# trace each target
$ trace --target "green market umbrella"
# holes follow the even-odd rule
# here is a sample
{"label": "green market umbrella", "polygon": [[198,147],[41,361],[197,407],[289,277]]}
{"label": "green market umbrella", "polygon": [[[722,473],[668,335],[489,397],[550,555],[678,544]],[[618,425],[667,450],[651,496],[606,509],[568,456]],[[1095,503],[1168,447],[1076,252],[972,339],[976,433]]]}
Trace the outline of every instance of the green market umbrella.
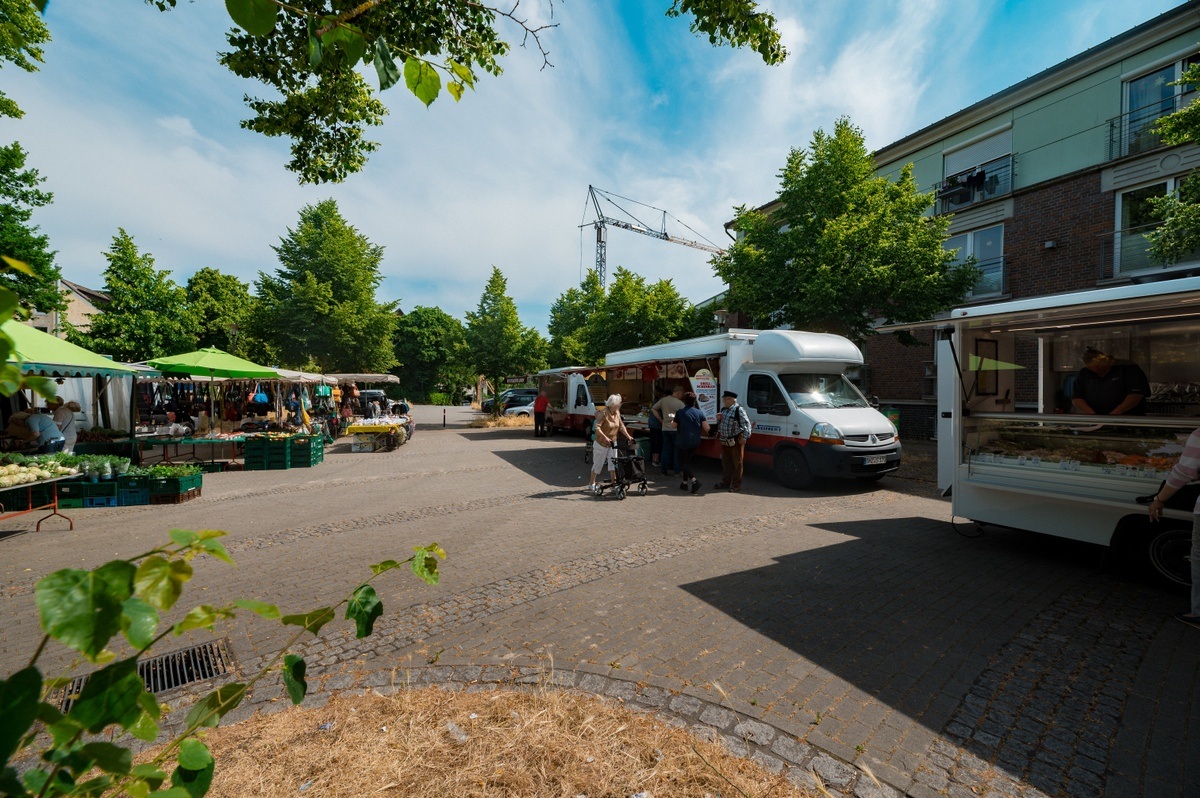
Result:
{"label": "green market umbrella", "polygon": [[137,373],[135,369],[17,321],[9,320],[0,327],[13,341],[14,351],[9,360],[14,363],[19,362],[21,370],[26,373],[50,377],[88,377],[92,376],[113,377],[128,377]]}
{"label": "green market umbrella", "polygon": [[213,347],[207,347],[188,353],[150,360],[147,365],[164,373],[194,376],[206,375],[210,377],[210,426],[215,422],[212,383],[216,377],[240,379],[278,379],[279,375],[274,369],[256,364]]}

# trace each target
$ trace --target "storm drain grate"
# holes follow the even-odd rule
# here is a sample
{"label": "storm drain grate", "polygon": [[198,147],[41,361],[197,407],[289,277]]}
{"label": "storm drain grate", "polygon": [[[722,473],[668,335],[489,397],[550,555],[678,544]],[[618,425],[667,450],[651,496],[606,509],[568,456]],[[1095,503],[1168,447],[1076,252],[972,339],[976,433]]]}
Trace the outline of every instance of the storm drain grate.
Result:
{"label": "storm drain grate", "polygon": [[[229,672],[233,666],[233,659],[226,640],[222,639],[151,657],[139,662],[137,669],[149,692],[157,694],[185,685],[214,678]],[[76,678],[68,685],[52,692],[46,700],[66,713],[78,697],[89,677],[85,675]]]}

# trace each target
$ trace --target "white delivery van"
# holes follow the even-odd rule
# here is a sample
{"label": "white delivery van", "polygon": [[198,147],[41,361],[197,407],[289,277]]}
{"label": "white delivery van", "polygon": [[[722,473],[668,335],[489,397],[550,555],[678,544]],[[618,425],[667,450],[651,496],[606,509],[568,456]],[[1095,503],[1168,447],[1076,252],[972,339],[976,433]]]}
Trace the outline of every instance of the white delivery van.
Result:
{"label": "white delivery van", "polygon": [[658,396],[680,383],[698,395],[700,407],[714,426],[713,437],[705,439],[697,454],[720,458],[720,445],[715,436],[716,413],[721,411],[721,393],[727,389],[737,393],[754,429],[745,449],[745,461],[772,466],[781,484],[794,488],[807,487],[817,477],[877,479],[899,467],[902,451],[895,426],[868,402],[846,374],[862,366],[862,352],[848,339],[835,335],[784,330],[763,331],[735,329],[720,334],[612,353],[605,358],[606,393],[620,393],[625,401],[623,409],[629,428],[647,427],[649,410]]}
{"label": "white delivery van", "polygon": [[[951,500],[954,514],[980,523],[1011,527],[1113,547],[1121,561],[1136,561],[1151,575],[1176,586],[1190,584],[1189,559],[1192,508],[1166,509],[1162,523],[1151,524],[1137,498],[1154,494],[1178,458],[1190,432],[1200,426],[1200,278],[1189,277],[956,309],[946,321],[930,323],[937,333],[939,487]],[[1083,364],[1080,356],[1090,347],[1114,357],[1118,365],[1138,367],[1147,376],[1151,391],[1134,415],[1082,415],[1072,403]]]}
{"label": "white delivery van", "polygon": [[590,436],[597,407],[602,405],[606,396],[606,384],[603,368],[565,367],[540,371],[537,375],[538,392],[545,392],[550,403],[547,412],[547,422],[550,435],[560,431],[577,432]]}

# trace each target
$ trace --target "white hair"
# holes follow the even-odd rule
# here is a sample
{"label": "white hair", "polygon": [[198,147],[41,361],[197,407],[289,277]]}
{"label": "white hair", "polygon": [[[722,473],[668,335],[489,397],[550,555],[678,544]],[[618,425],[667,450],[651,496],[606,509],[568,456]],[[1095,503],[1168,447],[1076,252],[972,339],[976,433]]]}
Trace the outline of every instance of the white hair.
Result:
{"label": "white hair", "polygon": [[622,403],[622,398],[620,394],[614,394],[609,396],[605,402],[605,406],[611,409],[619,407]]}

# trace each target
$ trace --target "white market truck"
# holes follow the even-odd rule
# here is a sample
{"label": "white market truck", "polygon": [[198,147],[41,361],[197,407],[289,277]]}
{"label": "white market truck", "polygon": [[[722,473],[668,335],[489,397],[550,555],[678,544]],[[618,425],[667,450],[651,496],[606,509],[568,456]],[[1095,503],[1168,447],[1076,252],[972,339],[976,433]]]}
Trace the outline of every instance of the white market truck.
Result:
{"label": "white market truck", "polygon": [[[699,405],[714,428],[723,390],[736,392],[754,429],[745,449],[745,461],[772,467],[782,485],[801,489],[821,477],[876,479],[899,468],[902,450],[894,425],[865,399],[846,374],[863,366],[862,352],[849,340],[837,335],[781,330],[763,331],[734,329],[722,334],[610,353],[604,367],[555,369],[539,373],[539,385],[551,397],[551,424],[557,428],[590,432],[596,408],[610,393],[622,394],[625,423],[633,430],[647,429],[650,409],[656,398],[680,383],[698,395]],[[720,442],[713,435],[705,439],[696,454],[720,458]]]}
{"label": "white market truck", "polygon": [[[1167,509],[1161,522],[1152,525],[1137,498],[1155,493],[1179,456],[1190,432],[1200,426],[1200,278],[1189,277],[957,309],[946,320],[928,325],[936,328],[938,388],[938,484],[951,501],[954,515],[976,521],[1110,546],[1123,562],[1135,561],[1153,577],[1177,586],[1190,584],[1189,558],[1192,509]],[[1081,415],[1072,403],[1083,354],[1090,346],[1145,371],[1151,388],[1139,415]]]}

